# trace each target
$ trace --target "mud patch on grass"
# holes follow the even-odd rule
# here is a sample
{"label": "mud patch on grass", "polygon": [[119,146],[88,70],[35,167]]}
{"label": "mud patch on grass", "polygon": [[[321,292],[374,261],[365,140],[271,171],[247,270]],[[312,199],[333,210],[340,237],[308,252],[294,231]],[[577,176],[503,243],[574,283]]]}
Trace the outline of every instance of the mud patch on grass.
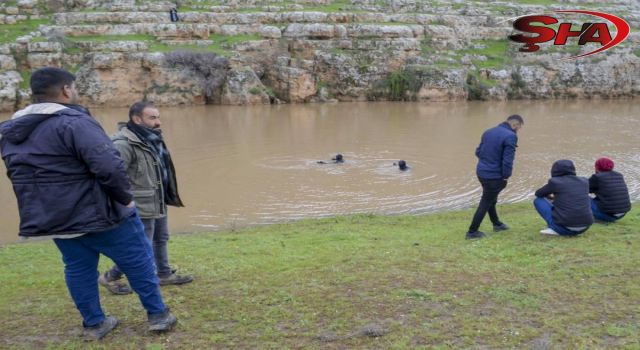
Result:
{"label": "mud patch on grass", "polygon": [[334,342],[342,339],[344,339],[336,334],[337,333],[331,332],[323,332],[317,336],[317,340],[318,340],[324,343]]}
{"label": "mud patch on grass", "polygon": [[547,332],[536,338],[532,340],[530,344],[529,349],[534,350],[548,350],[552,348],[552,334]]}
{"label": "mud patch on grass", "polygon": [[357,336],[368,337],[376,338],[377,337],[381,337],[388,333],[388,330],[377,324],[368,324],[364,326],[356,333]]}

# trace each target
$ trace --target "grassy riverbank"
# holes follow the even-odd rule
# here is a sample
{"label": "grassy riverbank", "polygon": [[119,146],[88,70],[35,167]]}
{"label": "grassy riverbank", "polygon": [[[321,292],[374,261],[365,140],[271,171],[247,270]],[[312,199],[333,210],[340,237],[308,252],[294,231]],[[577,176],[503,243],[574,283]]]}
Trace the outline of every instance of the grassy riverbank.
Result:
{"label": "grassy riverbank", "polygon": [[[544,226],[529,203],[499,207],[503,220],[514,228],[473,243],[462,238],[471,215],[470,211],[406,217],[394,217],[361,215],[262,227],[236,232],[174,236],[170,244],[173,263],[197,277],[193,284],[181,287],[163,287],[163,293],[180,322],[175,332],[162,335],[146,335],[143,311],[135,296],[114,296],[102,293],[103,307],[122,321],[115,332],[91,348],[127,349],[214,348],[322,348],[337,349],[360,348],[408,349],[421,348],[591,348],[640,348],[640,299],[639,262],[640,210],[638,206],[619,223],[610,226],[596,225],[581,237],[571,239],[542,236],[537,232]],[[81,349],[88,345],[80,340],[80,319],[64,286],[62,263],[53,243],[12,244],[0,248],[0,348]],[[110,262],[102,259],[102,271]],[[488,218],[483,227],[488,231]]]}

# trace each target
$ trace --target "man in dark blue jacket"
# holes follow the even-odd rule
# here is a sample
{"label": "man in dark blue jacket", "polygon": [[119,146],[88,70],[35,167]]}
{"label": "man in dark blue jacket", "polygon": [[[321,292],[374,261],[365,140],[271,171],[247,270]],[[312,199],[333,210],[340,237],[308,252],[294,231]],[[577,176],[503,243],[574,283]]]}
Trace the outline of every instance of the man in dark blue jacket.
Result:
{"label": "man in dark blue jacket", "polygon": [[524,124],[523,118],[518,115],[510,115],[506,121],[493,128],[487,130],[483,133],[480,144],[475,151],[478,161],[476,169],[476,173],[483,190],[481,199],[465,239],[479,239],[486,235],[478,229],[488,211],[495,232],[507,230],[508,226],[499,220],[496,209],[497,199],[500,192],[506,187],[508,178],[512,175],[512,171],[517,143],[517,132]]}
{"label": "man in dark blue jacket", "polygon": [[109,138],[85,108],[76,104],[75,76],[65,70],[47,67],[34,71],[30,83],[35,103],[15,113],[11,119],[0,124],[0,148],[18,203],[20,219],[20,235],[24,238],[52,238],[60,251],[65,265],[65,277],[68,289],[83,319],[84,334],[87,339],[101,339],[119,323],[115,317],[105,315],[101,307],[98,290],[98,261],[101,253],[109,257],[118,264],[127,276],[147,312],[150,331],[168,331],[177,321],[163,302],[155,269],[152,250],[136,211],[123,163]]}

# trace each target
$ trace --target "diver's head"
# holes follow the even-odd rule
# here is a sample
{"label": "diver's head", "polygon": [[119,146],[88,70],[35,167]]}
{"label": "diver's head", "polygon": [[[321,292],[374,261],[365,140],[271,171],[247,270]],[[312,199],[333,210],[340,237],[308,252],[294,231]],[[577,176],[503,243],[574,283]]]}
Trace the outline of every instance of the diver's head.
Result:
{"label": "diver's head", "polygon": [[344,162],[343,156],[342,154],[338,154],[331,160],[333,160],[337,163],[341,163]]}
{"label": "diver's head", "polygon": [[403,171],[408,169],[408,168],[405,161],[404,160],[400,160],[398,163],[398,166],[400,170],[404,170]]}

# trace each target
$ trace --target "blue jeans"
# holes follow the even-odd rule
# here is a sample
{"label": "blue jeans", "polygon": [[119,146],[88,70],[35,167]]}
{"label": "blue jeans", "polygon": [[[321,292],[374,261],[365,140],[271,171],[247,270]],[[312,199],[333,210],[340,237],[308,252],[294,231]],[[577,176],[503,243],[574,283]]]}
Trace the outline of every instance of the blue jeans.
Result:
{"label": "blue jeans", "polygon": [[[169,233],[167,216],[155,219],[141,219],[143,224],[145,233],[153,248],[153,253],[157,270],[157,276],[164,277],[171,275],[171,268],[168,261],[168,257],[167,244],[169,240]],[[112,280],[116,280],[122,277],[123,273],[117,265],[115,265],[107,272]]]}
{"label": "blue jeans", "polygon": [[536,209],[540,215],[547,223],[548,227],[552,229],[560,235],[567,236],[574,236],[582,233],[586,231],[588,227],[580,231],[576,231],[570,230],[564,226],[560,225],[554,223],[552,215],[553,205],[550,201],[545,198],[537,197],[534,201],[534,205]]}
{"label": "blue jeans", "polygon": [[596,220],[598,220],[606,222],[614,222],[620,219],[626,215],[626,213],[623,214],[617,217],[603,212],[599,209],[598,204],[598,200],[591,198],[591,207],[593,215]]}
{"label": "blue jeans", "polygon": [[143,306],[149,315],[163,313],[166,309],[160,291],[158,278],[155,273],[155,268],[151,246],[145,236],[143,226],[136,212],[111,230],[87,234],[73,239],[53,239],[60,251],[65,265],[65,278],[69,292],[83,318],[83,326],[88,327],[96,325],[106,319],[100,304],[97,279],[99,275],[97,268],[100,254],[107,256],[117,263],[126,274],[133,289],[138,295]]}

